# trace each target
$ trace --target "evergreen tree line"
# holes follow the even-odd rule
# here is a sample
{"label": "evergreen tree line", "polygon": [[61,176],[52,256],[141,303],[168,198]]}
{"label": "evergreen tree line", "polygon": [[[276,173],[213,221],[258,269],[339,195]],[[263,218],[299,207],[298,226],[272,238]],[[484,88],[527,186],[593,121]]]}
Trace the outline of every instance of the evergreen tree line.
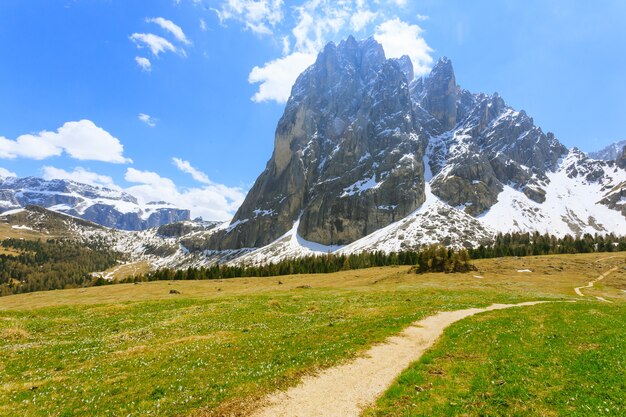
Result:
{"label": "evergreen tree line", "polygon": [[555,254],[567,254],[622,251],[626,251],[626,236],[619,237],[613,234],[605,235],[597,235],[586,234],[576,237],[568,235],[560,238],[547,234],[536,233],[515,233],[497,234],[493,244],[486,246],[482,245],[469,250],[470,258],[479,259],[512,256],[531,256]]}
{"label": "evergreen tree line", "polygon": [[586,234],[578,237],[567,235],[561,238],[546,234],[534,233],[508,233],[496,235],[493,245],[481,245],[475,248],[465,249],[454,249],[436,245],[425,247],[420,250],[386,253],[379,251],[347,255],[333,254],[286,259],[279,262],[256,266],[215,264],[211,266],[178,270],[164,268],[144,275],[127,277],[123,282],[133,282],[163,280],[188,280],[221,279],[240,277],[264,277],[297,274],[331,273],[346,270],[398,265],[413,265],[415,273],[436,272],[466,272],[476,269],[470,260],[509,256],[526,256],[556,254],[567,254],[599,252],[626,251],[626,237],[618,237],[612,234],[606,236]]}
{"label": "evergreen tree line", "polygon": [[59,239],[51,239],[46,241],[38,240],[6,239],[1,242],[0,246],[17,254],[0,254],[0,296],[34,291],[80,287],[93,285],[97,283],[90,273],[96,271],[102,271],[114,266],[121,255],[107,249],[101,244],[86,245],[75,241]]}

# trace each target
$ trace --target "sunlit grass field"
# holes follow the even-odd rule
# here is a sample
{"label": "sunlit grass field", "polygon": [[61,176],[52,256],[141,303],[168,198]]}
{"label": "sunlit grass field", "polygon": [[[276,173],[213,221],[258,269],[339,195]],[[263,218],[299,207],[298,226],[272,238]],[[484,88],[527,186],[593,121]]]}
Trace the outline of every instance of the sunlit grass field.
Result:
{"label": "sunlit grass field", "polygon": [[[626,253],[494,259],[475,262],[479,271],[467,274],[413,274],[405,267],[345,271],[333,274],[203,281],[153,282],[25,294],[0,298],[0,416],[247,415],[266,393],[296,384],[302,375],[347,360],[419,319],[439,311],[533,300],[580,300],[572,291],[615,265],[621,268],[588,292],[615,301],[610,305],[586,296],[584,301],[488,313],[454,324],[428,356],[411,368],[369,414],[376,415],[463,415],[485,389],[478,382],[497,371],[487,367],[490,358],[500,374],[490,398],[497,398],[496,389],[533,384],[538,375],[526,372],[524,366],[529,347],[537,358],[556,356],[555,360],[539,363],[556,385],[568,382],[551,365],[572,356],[562,346],[579,349],[577,344],[602,345],[587,355],[603,352],[603,366],[611,365],[616,379],[619,371],[618,354],[626,358],[626,347],[612,342],[620,335],[612,324],[623,323],[626,282]],[[460,382],[460,368],[446,368],[444,377],[437,377],[443,391],[437,391],[435,381],[417,382],[428,365],[447,352],[481,359],[466,369],[474,380],[467,401],[457,400],[439,413],[423,400],[428,395],[433,404],[467,392],[467,382]],[[603,388],[590,391],[582,385],[584,373],[572,377],[574,395],[614,392],[615,379],[606,378]],[[512,415],[506,410],[519,410],[495,401],[485,403],[485,412],[466,415]],[[546,415],[568,415],[549,397],[540,397],[538,409]],[[502,336],[511,343],[523,336],[525,343],[510,352],[499,344],[486,342]],[[557,334],[553,347],[538,335]],[[571,322],[580,325],[579,333],[562,324]],[[527,397],[504,395],[515,403]],[[606,354],[605,345],[614,346],[614,355]],[[598,311],[598,326],[589,311]],[[421,392],[414,387],[433,383]],[[510,378],[501,366],[512,368]],[[526,388],[532,396],[539,388]],[[514,379],[522,373],[527,380]]]}

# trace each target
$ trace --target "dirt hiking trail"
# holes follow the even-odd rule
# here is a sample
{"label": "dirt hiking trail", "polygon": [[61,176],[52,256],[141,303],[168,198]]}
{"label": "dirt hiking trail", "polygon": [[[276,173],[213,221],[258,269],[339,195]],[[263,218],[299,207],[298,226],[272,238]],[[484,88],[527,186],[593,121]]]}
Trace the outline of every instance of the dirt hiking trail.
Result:
{"label": "dirt hiking trail", "polygon": [[[586,285],[585,286],[577,287],[574,290],[576,294],[582,297],[585,296],[582,292],[581,290],[583,289],[592,288],[596,282],[598,282],[602,280],[607,276],[612,273],[618,270],[618,267],[614,267],[600,275],[599,277],[591,281]],[[613,303],[611,301],[607,300],[602,297],[596,296],[595,298],[601,301],[609,303]],[[609,258],[602,258],[605,259],[611,259]]]}
{"label": "dirt hiking trail", "polygon": [[272,394],[266,400],[266,405],[251,416],[258,417],[342,417],[359,416],[363,408],[373,403],[394,381],[397,376],[412,363],[420,358],[424,352],[434,344],[448,326],[462,319],[479,313],[510,308],[536,305],[546,301],[537,301],[515,304],[494,304],[485,308],[475,308],[439,313],[414,323],[396,336],[391,337],[381,344],[374,346],[363,355],[345,364],[324,370],[318,374],[304,377],[299,385],[290,389]]}

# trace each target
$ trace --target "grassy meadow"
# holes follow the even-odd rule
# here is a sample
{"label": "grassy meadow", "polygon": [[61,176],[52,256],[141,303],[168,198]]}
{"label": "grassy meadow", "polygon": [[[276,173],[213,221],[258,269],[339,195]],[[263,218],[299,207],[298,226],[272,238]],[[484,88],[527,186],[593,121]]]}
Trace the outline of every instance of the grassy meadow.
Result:
{"label": "grassy meadow", "polygon": [[[375,268],[329,274],[203,281],[154,282],[31,293],[0,298],[0,416],[133,416],[154,415],[171,416],[248,415],[266,393],[296,384],[302,375],[345,361],[417,320],[439,311],[534,300],[580,300],[576,303],[560,303],[487,313],[467,319],[451,326],[431,351],[407,371],[367,415],[577,415],[566,413],[583,411],[565,399],[584,397],[593,411],[606,400],[605,415],[622,415],[624,404],[614,397],[623,386],[624,376],[626,299],[626,253],[487,259],[475,262],[478,271],[465,274],[411,274],[408,267]],[[572,291],[615,265],[621,268],[584,294],[603,296],[615,303],[603,303],[590,296],[582,300]],[[597,373],[586,379],[591,369]]]}
{"label": "grassy meadow", "polygon": [[366,411],[365,416],[562,416],[625,416],[626,410],[626,302],[616,306],[595,302],[545,304],[526,309],[514,309],[477,315],[450,327],[435,347],[401,375],[398,380],[378,402],[376,406]]}

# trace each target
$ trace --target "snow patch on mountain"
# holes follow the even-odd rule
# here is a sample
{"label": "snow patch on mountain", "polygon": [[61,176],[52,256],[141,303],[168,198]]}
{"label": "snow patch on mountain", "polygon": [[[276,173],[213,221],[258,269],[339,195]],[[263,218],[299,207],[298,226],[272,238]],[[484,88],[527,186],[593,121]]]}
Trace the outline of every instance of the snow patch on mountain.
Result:
{"label": "snow patch on mountain", "polygon": [[275,263],[286,259],[325,254],[334,253],[341,249],[341,246],[328,246],[313,242],[307,241],[298,234],[298,229],[300,222],[300,217],[290,230],[271,244],[262,247],[233,260],[230,264],[253,265],[258,265],[272,262]]}
{"label": "snow patch on mountain", "polygon": [[370,189],[374,189],[379,187],[380,183],[375,180],[375,176],[360,180],[349,186],[344,189],[341,197],[351,196],[356,194],[360,194]]}
{"label": "snow patch on mountain", "polygon": [[430,190],[430,185],[426,183],[426,200],[421,207],[400,221],[391,224],[340,249],[338,253],[346,254],[357,253],[365,251],[382,251],[386,253],[418,249],[423,246],[434,244],[443,244],[453,247],[461,247],[476,246],[490,241],[495,235],[495,230],[482,224],[467,214],[448,205],[435,196]]}
{"label": "snow patch on mountain", "polygon": [[[579,151],[573,149],[561,162],[558,170],[546,174],[548,180],[545,186],[546,196],[545,202],[539,203],[531,200],[523,193],[507,185],[498,196],[498,202],[485,213],[477,217],[481,223],[501,232],[518,232],[535,231],[552,234],[557,236],[602,233],[626,233],[626,218],[619,212],[599,203],[607,191],[626,181],[626,171],[607,165],[603,166],[602,176],[596,181],[586,179],[590,172],[580,169],[584,160]],[[577,175],[571,177],[568,173],[574,167],[578,168]],[[596,170],[600,166],[595,165]]]}

